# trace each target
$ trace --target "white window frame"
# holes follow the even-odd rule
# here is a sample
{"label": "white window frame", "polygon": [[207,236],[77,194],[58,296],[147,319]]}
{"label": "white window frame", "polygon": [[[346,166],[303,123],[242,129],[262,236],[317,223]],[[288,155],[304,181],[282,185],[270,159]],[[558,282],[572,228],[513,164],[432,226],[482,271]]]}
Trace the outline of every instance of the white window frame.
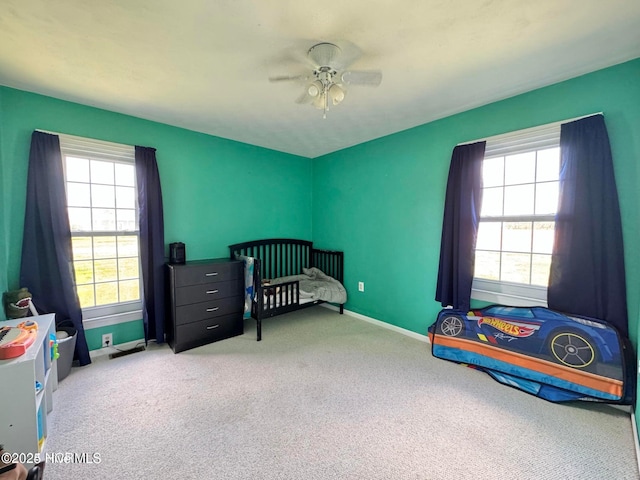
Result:
{"label": "white window frame", "polygon": [[[66,170],[65,155],[124,164],[135,165],[135,148],[132,146],[63,134],[58,134],[60,141],[60,146],[62,155],[63,169]],[[92,322],[94,327],[141,319],[142,315],[143,288],[140,255],[138,255],[139,263],[139,288],[140,300],[120,302],[113,304],[82,308],[83,319]],[[96,230],[89,232],[71,232],[71,236],[86,236],[113,235],[112,231],[101,232]],[[124,234],[137,236],[139,241],[139,229]],[[139,209],[136,197],[136,218],[138,217]],[[65,190],[67,183],[65,170]],[[135,187],[137,192],[138,188],[137,181]]]}
{"label": "white window frame", "polygon": [[[484,158],[487,159],[558,147],[560,146],[560,130],[561,124],[567,121],[562,121],[487,138]],[[547,287],[503,281],[473,278],[471,298],[492,303],[517,306],[547,306]],[[521,215],[507,218],[511,221],[555,221],[555,215],[542,216],[538,215]],[[503,222],[506,217],[500,217],[495,219]]]}

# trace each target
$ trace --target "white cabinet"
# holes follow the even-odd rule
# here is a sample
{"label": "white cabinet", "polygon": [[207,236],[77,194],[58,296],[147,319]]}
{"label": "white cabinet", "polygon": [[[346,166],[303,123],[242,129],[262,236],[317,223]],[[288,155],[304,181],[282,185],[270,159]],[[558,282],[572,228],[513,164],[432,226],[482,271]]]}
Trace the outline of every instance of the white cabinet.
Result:
{"label": "white cabinet", "polygon": [[[47,314],[23,319],[0,322],[0,326],[16,326],[24,320],[33,320],[38,324],[37,339],[23,355],[9,360],[0,360],[0,443],[4,444],[6,451],[13,453],[22,453],[28,456],[41,452],[48,433],[47,426],[47,414],[53,410],[53,391],[57,389],[58,382],[56,361],[52,357],[51,339],[55,340],[55,314]],[[43,387],[37,392],[36,381]]]}

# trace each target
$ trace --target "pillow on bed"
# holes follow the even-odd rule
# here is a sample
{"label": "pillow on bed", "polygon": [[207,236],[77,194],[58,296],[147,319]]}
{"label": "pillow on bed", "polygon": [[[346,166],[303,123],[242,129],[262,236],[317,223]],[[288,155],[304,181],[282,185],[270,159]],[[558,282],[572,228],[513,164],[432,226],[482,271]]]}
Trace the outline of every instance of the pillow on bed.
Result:
{"label": "pillow on bed", "polygon": [[244,261],[244,272],[245,294],[244,308],[245,316],[249,316],[251,311],[251,305],[254,298],[254,273],[255,257],[244,256],[236,254],[235,259]]}

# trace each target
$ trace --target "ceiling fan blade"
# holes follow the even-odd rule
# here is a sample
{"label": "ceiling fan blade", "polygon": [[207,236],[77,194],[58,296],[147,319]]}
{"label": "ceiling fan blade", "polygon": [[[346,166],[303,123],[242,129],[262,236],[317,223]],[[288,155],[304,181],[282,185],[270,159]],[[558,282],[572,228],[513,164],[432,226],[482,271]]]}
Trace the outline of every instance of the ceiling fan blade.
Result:
{"label": "ceiling fan blade", "polygon": [[380,85],[382,79],[382,75],[381,71],[344,71],[341,76],[342,82],[348,85],[363,85],[376,86]]}
{"label": "ceiling fan blade", "polygon": [[304,81],[309,80],[309,76],[307,75],[292,75],[294,76],[287,75],[284,75],[280,76],[269,77],[270,82],[292,81]]}
{"label": "ceiling fan blade", "polygon": [[345,40],[340,40],[336,42],[339,46],[341,50],[340,55],[330,64],[335,70],[340,71],[344,70],[357,61],[363,55],[363,51],[353,43]]}

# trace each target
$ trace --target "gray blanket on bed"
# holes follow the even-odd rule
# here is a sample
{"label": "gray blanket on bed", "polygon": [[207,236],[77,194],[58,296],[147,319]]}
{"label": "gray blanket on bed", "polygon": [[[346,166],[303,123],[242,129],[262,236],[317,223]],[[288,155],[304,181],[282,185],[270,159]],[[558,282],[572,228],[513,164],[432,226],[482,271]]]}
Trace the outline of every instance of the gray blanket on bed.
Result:
{"label": "gray blanket on bed", "polygon": [[342,284],[337,280],[327,275],[316,267],[308,269],[303,267],[303,274],[283,277],[270,280],[270,286],[292,281],[299,281],[300,299],[307,298],[341,304],[346,303],[347,299],[346,291]]}

